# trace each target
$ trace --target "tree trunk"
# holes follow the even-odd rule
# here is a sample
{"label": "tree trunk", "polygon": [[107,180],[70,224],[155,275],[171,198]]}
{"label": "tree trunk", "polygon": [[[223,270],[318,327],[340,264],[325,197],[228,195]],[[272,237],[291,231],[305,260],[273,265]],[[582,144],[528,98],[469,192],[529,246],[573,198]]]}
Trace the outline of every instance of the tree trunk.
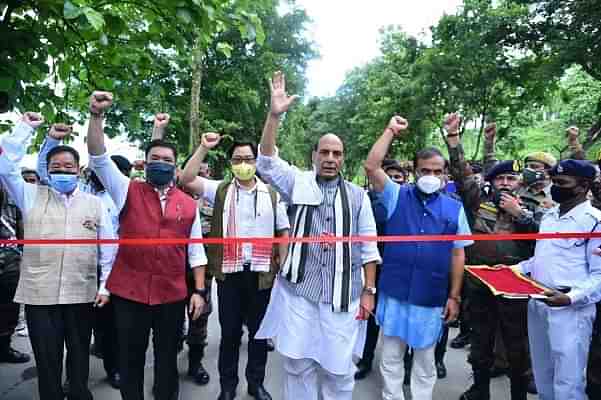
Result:
{"label": "tree trunk", "polygon": [[191,101],[190,102],[190,121],[189,154],[193,153],[198,145],[200,138],[200,96],[203,73],[203,67],[204,53],[200,44],[197,44],[193,52],[192,67]]}
{"label": "tree trunk", "polygon": [[472,155],[472,160],[476,160],[478,156],[482,137],[484,130],[486,118],[486,114],[485,112],[481,114],[481,125],[480,127],[476,145],[473,156]]}

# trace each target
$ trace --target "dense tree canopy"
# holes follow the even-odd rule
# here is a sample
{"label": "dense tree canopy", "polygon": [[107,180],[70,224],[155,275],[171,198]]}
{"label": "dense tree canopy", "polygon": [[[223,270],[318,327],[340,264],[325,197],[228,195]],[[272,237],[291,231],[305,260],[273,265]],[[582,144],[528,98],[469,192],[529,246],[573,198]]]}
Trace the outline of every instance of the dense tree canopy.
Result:
{"label": "dense tree canopy", "polygon": [[[115,105],[108,117],[107,130],[111,135],[125,132],[131,140],[148,141],[153,113],[166,111],[172,115],[167,135],[186,153],[194,149],[200,130],[216,130],[225,134],[225,144],[240,138],[259,140],[269,96],[266,80],[275,69],[286,71],[289,92],[304,95],[306,63],[318,54],[305,31],[309,16],[292,1],[262,0],[153,0],[149,1],[129,0],[51,0],[38,2],[12,1],[0,3],[0,111],[40,109],[49,122],[85,119],[87,97],[93,89],[112,90],[115,95]],[[453,13],[443,16],[424,38],[409,37],[399,26],[383,27],[380,38],[381,56],[351,71],[335,95],[327,98],[304,98],[284,118],[280,146],[283,155],[295,163],[309,168],[311,147],[322,133],[335,132],[345,140],[347,156],[345,172],[350,177],[360,175],[363,158],[392,115],[399,113],[410,120],[411,137],[392,146],[392,156],[409,159],[415,150],[431,143],[444,148],[442,122],[444,114],[458,109],[466,121],[461,132],[470,157],[478,158],[482,145],[482,133],[485,122],[495,120],[499,127],[499,148],[501,157],[519,157],[529,150],[551,150],[560,155],[565,147],[564,129],[573,124],[581,126],[585,146],[592,154],[597,151],[601,128],[601,41],[601,8],[596,0],[535,1],[523,0],[467,0]],[[215,153],[212,160],[218,168],[224,164],[224,153]]]}

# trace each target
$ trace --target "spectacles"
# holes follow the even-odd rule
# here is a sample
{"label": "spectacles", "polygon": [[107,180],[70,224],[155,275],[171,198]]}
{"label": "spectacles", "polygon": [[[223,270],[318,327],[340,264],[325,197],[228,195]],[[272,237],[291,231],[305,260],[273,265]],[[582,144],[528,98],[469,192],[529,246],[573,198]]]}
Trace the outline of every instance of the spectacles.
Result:
{"label": "spectacles", "polygon": [[256,161],[257,160],[253,157],[235,157],[231,159],[231,163],[235,165],[238,164],[245,163],[254,164]]}

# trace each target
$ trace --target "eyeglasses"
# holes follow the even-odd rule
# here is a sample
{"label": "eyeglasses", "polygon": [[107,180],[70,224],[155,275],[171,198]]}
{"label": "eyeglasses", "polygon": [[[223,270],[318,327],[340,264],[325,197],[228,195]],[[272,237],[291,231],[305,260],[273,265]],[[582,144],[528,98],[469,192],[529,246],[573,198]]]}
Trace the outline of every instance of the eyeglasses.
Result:
{"label": "eyeglasses", "polygon": [[253,157],[235,157],[230,160],[232,164],[236,165],[237,164],[245,163],[254,164],[256,161],[257,160]]}

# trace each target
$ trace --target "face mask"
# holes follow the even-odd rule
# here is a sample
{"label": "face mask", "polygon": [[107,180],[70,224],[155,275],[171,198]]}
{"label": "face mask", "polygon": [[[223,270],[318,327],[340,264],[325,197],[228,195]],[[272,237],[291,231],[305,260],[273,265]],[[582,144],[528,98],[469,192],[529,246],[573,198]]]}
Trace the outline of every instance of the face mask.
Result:
{"label": "face mask", "polygon": [[416,184],[418,188],[422,193],[427,194],[431,194],[441,189],[442,181],[438,178],[432,175],[425,175],[427,176],[422,176],[418,179]]}
{"label": "face mask", "polygon": [[524,184],[527,186],[530,186],[536,183],[544,181],[546,178],[544,171],[537,171],[530,169],[526,168],[525,170],[524,168],[522,175]]}
{"label": "face mask", "polygon": [[561,204],[562,203],[570,200],[577,196],[578,194],[574,192],[574,188],[562,188],[556,185],[552,185],[550,190],[552,199],[554,201]]}
{"label": "face mask", "polygon": [[78,180],[78,175],[74,174],[62,173],[49,173],[49,183],[52,188],[61,193],[65,194],[73,192],[77,186]]}
{"label": "face mask", "polygon": [[250,164],[243,162],[239,164],[232,165],[232,171],[234,175],[238,180],[243,181],[247,181],[251,179],[255,176],[256,171],[256,167],[254,164]]}
{"label": "face mask", "polygon": [[175,169],[175,165],[162,162],[153,161],[155,162],[149,162],[146,166],[146,178],[148,182],[152,185],[157,187],[166,186],[174,180]]}

